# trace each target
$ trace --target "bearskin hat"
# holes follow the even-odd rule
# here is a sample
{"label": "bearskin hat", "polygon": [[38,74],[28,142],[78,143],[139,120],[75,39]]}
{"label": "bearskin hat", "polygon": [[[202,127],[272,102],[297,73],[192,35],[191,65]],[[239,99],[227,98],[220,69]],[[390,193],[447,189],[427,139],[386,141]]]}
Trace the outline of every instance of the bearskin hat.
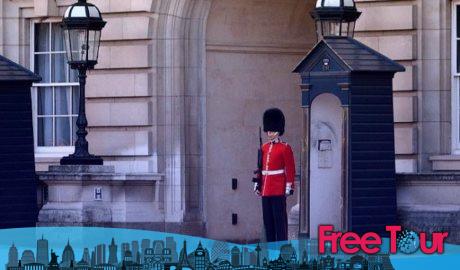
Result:
{"label": "bearskin hat", "polygon": [[284,134],[285,128],[285,118],[283,113],[280,109],[276,108],[272,108],[265,111],[263,116],[263,120],[264,132],[272,131],[273,132],[279,132],[280,137]]}

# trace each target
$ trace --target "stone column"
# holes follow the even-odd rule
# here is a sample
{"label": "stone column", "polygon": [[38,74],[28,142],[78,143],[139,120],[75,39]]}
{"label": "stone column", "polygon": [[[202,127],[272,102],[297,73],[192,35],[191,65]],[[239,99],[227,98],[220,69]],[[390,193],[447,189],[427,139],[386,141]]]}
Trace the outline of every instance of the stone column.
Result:
{"label": "stone column", "polygon": [[421,75],[419,79],[420,85],[419,105],[420,125],[421,132],[419,140],[420,158],[420,165],[421,171],[432,171],[432,166],[430,159],[431,156],[442,155],[450,155],[451,151],[451,119],[450,110],[451,98],[450,83],[451,79],[450,74],[450,22],[447,18],[450,13],[451,1],[439,0],[422,0],[420,6],[421,14],[419,24],[419,36],[420,42],[419,51],[420,57]]}
{"label": "stone column", "polygon": [[[178,231],[185,233],[202,234],[204,230],[202,213],[203,205],[204,151],[205,97],[205,80],[204,76],[205,48],[205,30],[206,20],[210,4],[210,0],[190,1],[154,1],[152,11],[159,16],[152,28],[156,50],[153,62],[157,75],[155,96],[158,108],[157,114],[158,128],[157,126],[159,170],[165,172],[165,218],[169,231]],[[182,222],[186,219],[187,225]]]}

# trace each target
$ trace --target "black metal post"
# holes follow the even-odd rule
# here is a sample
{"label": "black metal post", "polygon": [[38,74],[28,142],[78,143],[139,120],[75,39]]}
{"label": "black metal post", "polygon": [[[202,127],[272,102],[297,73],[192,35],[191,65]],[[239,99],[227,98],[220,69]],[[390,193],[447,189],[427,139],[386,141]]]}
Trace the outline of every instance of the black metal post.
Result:
{"label": "black metal post", "polygon": [[79,112],[76,124],[78,128],[77,133],[77,140],[75,144],[75,153],[61,159],[60,162],[61,165],[103,165],[103,161],[101,157],[96,156],[89,153],[89,149],[88,142],[86,139],[87,133],[86,128],[88,124],[86,116],[85,95],[86,77],[87,67],[78,67],[79,77],[80,90],[79,105]]}

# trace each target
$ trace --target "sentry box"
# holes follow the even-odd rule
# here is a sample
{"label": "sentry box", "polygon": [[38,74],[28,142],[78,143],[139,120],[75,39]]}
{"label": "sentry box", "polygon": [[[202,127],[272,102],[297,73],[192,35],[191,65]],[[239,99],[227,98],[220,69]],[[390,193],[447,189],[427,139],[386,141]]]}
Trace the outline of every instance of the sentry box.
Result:
{"label": "sentry box", "polygon": [[32,116],[31,93],[31,86],[33,82],[39,82],[41,78],[25,68],[0,55],[0,217],[0,228],[32,227],[35,226],[37,219],[37,181],[35,176],[34,143]]}
{"label": "sentry box", "polygon": [[311,13],[317,23],[319,42],[293,71],[301,75],[301,83],[304,131],[303,137],[301,194],[300,211],[300,234],[317,238],[319,225],[333,225],[337,230],[361,233],[373,231],[385,235],[385,225],[393,225],[397,223],[395,171],[394,130],[392,83],[395,73],[405,71],[404,67],[352,38],[353,32],[333,31],[342,28],[346,20],[356,20],[360,15],[353,3],[348,7],[323,7],[326,2],[319,0],[316,9]]}

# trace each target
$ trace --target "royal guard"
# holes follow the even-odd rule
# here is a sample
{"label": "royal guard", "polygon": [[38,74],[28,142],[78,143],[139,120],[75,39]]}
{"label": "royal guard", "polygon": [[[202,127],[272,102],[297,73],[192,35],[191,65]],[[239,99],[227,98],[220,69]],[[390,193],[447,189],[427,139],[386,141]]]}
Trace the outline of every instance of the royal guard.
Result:
{"label": "royal guard", "polygon": [[288,239],[288,231],[286,201],[287,196],[292,195],[294,190],[295,170],[295,165],[293,152],[290,145],[282,141],[280,137],[283,136],[285,128],[285,117],[281,110],[276,108],[266,110],[263,116],[263,129],[267,134],[269,141],[262,145],[259,151],[259,168],[256,173],[256,180],[254,186],[254,192],[258,195],[262,197],[263,219],[265,228],[267,242],[284,241]]}

